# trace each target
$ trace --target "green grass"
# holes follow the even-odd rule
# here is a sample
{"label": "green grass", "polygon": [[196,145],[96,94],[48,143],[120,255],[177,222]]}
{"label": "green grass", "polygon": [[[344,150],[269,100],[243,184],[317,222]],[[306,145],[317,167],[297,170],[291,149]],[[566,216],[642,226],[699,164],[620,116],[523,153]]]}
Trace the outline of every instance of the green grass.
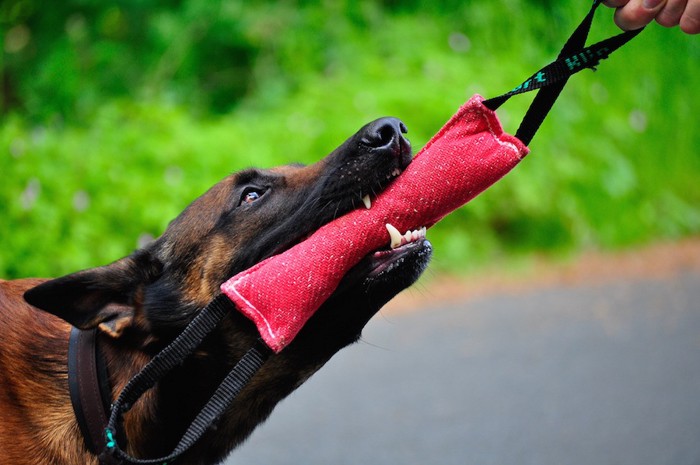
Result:
{"label": "green grass", "polygon": [[[52,276],[112,261],[136,249],[140,239],[161,234],[168,222],[194,198],[230,172],[252,165],[264,167],[296,161],[312,162],[325,155],[369,120],[386,115],[400,116],[408,126],[414,149],[419,149],[472,93],[494,96],[508,90],[552,59],[585,11],[572,1],[545,8],[548,2],[500,1],[472,5],[441,13],[425,8],[364,11],[359,22],[347,4],[334,18],[301,14],[296,20],[312,31],[323,31],[323,42],[310,34],[284,36],[273,50],[262,47],[255,66],[256,84],[234,110],[220,116],[196,110],[163,92],[140,98],[114,97],[82,110],[80,120],[54,118],[40,123],[18,113],[0,121],[0,277]],[[592,248],[611,249],[700,234],[700,130],[700,40],[654,25],[600,66],[597,72],[584,71],[572,79],[530,147],[533,151],[521,165],[491,189],[429,231],[436,250],[435,266],[438,270],[471,271],[488,262],[539,253],[558,254]],[[508,131],[513,132],[532,97],[513,98],[499,113]],[[279,28],[297,27],[294,19],[262,16],[256,24],[260,42]],[[598,13],[594,34],[598,39],[616,32],[608,9]]]}

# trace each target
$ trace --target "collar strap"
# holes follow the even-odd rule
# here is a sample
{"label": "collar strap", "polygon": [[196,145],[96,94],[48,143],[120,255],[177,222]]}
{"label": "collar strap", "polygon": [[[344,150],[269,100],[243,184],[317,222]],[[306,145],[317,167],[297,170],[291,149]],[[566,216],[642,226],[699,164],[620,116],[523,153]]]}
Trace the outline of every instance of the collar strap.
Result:
{"label": "collar strap", "polygon": [[84,331],[72,326],[70,337],[68,355],[68,377],[70,398],[79,427],[89,451],[97,455],[104,449],[105,443],[103,431],[107,424],[109,405],[109,383],[106,370],[106,366],[98,351],[96,343],[96,329]]}

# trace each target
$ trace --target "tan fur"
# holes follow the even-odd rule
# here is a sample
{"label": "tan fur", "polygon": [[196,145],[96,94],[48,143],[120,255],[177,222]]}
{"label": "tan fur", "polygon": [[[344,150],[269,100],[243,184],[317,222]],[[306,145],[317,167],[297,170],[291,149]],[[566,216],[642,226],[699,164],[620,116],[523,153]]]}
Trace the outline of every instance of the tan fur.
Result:
{"label": "tan fur", "polygon": [[19,280],[15,281],[0,281],[0,324],[4,329],[0,345],[0,386],[0,464],[36,464],[66,465],[83,464],[97,464],[97,460],[86,455],[82,438],[69,401],[67,371],[67,350],[70,326],[58,318],[34,308],[24,302],[22,295],[24,291],[38,284],[41,280]]}
{"label": "tan fur", "polygon": [[282,166],[271,169],[270,171],[284,176],[288,187],[293,188],[310,184],[316,180],[317,180],[325,165],[325,161],[322,160],[312,165],[303,167],[303,170],[293,166]]}
{"label": "tan fur", "polygon": [[225,238],[220,236],[213,236],[210,240],[202,254],[198,256],[189,269],[185,281],[186,297],[188,301],[193,302],[202,307],[211,299],[211,296],[216,294],[220,285],[217,281],[217,277],[221,275],[230,261],[231,250],[239,245],[236,243],[233,244]]}

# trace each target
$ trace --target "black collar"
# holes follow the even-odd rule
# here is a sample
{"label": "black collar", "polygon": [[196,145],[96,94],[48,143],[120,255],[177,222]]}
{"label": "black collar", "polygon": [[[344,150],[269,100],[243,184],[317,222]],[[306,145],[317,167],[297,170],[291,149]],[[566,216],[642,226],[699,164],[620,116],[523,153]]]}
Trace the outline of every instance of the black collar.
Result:
{"label": "black collar", "polygon": [[70,397],[74,412],[87,447],[90,452],[99,456],[106,447],[105,431],[108,421],[111,398],[106,364],[97,347],[96,340],[97,329],[84,331],[73,327],[71,331],[68,353],[68,377]]}

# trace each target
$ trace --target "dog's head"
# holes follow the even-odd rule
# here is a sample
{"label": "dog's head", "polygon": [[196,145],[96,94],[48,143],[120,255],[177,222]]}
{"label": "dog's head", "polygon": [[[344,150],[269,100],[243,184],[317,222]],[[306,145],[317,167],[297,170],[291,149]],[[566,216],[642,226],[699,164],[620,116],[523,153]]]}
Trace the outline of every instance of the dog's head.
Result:
{"label": "dog's head", "polygon": [[[325,158],[311,166],[291,165],[268,170],[249,169],[230,175],[188,206],[155,242],[114,263],[47,281],[24,293],[28,303],[53,314],[82,329],[98,327],[105,334],[101,346],[106,350],[113,387],[122,385],[145,362],[140,353],[153,354],[173,339],[212,298],[219,294],[219,286],[230,277],[271,256],[294,246],[326,223],[355,208],[367,208],[364,203],[384,189],[412,160],[404,126],[398,119],[384,118],[368,124]],[[217,463],[271,413],[274,406],[324,364],[338,350],[356,340],[369,319],[396,294],[413,283],[426,267],[431,254],[431,244],[420,236],[396,248],[389,248],[390,237],[387,233],[387,249],[371,253],[347,273],[332,296],[318,310],[288,347],[268,360],[210,432],[188,454],[183,463]],[[147,456],[163,455],[186,424],[231,367],[259,337],[256,326],[241,313],[232,311],[189,359],[158,386],[158,420],[148,429],[132,425],[138,440],[130,442],[135,452]]]}
{"label": "dog's head", "polygon": [[[329,221],[355,208],[366,208],[366,201],[383,190],[411,162],[411,147],[404,135],[406,128],[397,118],[382,118],[367,125],[322,160],[310,166],[290,165],[267,170],[249,169],[228,176],[187,207],[169,226],[162,236],[148,246],[107,266],[86,270],[46,282],[27,292],[24,297],[30,304],[54,314],[83,330],[97,326],[114,337],[120,337],[126,330],[147,333],[151,339],[167,340],[180,329],[217,294],[221,283],[265,258],[290,248]],[[362,315],[350,332],[357,335],[368,318],[397,293],[414,282],[426,266],[430,253],[430,244],[421,239],[401,250],[369,256],[348,273],[332,300],[363,308],[337,309],[334,313],[348,312]],[[401,262],[401,266],[387,267],[393,261]]]}

